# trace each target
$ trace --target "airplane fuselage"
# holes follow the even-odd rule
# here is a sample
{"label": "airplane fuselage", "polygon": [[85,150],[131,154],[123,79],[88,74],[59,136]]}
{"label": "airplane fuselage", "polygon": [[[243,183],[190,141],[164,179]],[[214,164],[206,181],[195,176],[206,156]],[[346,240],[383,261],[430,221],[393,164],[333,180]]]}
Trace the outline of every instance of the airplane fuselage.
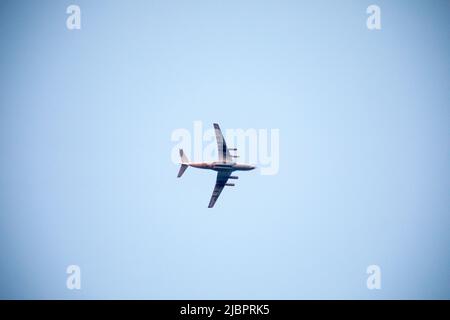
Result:
{"label": "airplane fuselage", "polygon": [[217,171],[247,171],[255,169],[255,166],[250,165],[246,164],[241,164],[233,162],[213,162],[205,163],[207,162],[202,162],[200,163],[189,163],[188,165],[192,167],[203,169],[207,169]]}

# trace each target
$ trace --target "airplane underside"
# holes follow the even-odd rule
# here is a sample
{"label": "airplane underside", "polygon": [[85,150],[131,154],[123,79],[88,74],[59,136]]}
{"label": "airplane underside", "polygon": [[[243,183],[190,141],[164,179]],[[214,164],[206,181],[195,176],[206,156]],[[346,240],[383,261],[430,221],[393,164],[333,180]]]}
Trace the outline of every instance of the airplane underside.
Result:
{"label": "airplane underside", "polygon": [[181,165],[178,174],[178,178],[181,177],[189,166],[201,169],[208,169],[217,171],[217,175],[215,187],[212,194],[208,208],[212,208],[219,196],[225,186],[234,186],[234,183],[228,183],[228,179],[238,179],[238,177],[230,175],[235,171],[247,171],[252,170],[256,167],[246,164],[239,164],[233,161],[232,158],[236,158],[236,155],[231,155],[229,151],[235,151],[238,149],[232,148],[227,148],[226,144],[218,124],[214,124],[219,154],[219,161],[210,163],[198,163],[190,162],[182,149],[180,149]]}

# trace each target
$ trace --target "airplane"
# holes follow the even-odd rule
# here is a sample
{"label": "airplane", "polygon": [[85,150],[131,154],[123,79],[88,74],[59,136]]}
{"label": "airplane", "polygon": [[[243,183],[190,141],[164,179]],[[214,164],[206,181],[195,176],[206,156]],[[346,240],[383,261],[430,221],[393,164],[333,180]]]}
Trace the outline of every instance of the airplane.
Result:
{"label": "airplane", "polygon": [[218,123],[214,123],[215,135],[217,140],[219,161],[207,163],[203,162],[199,163],[194,162],[190,162],[182,149],[179,150],[181,159],[181,165],[177,177],[180,178],[189,166],[202,169],[207,169],[217,171],[216,183],[209,203],[208,208],[213,208],[224,187],[227,186],[234,186],[234,183],[228,183],[228,179],[238,179],[238,177],[231,174],[235,171],[247,171],[255,169],[255,166],[244,164],[239,164],[232,160],[238,157],[237,155],[231,155],[229,151],[237,151],[237,148],[228,148],[225,141]]}

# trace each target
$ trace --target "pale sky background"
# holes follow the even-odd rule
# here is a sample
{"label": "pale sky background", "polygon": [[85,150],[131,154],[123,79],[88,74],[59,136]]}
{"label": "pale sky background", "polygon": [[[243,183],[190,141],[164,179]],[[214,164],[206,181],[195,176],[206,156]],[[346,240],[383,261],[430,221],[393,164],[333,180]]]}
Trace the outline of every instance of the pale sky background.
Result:
{"label": "pale sky background", "polygon": [[[449,233],[450,147],[450,1],[247,1],[1,1],[0,10],[0,298],[231,299],[373,299],[450,298],[450,238]],[[206,128],[216,121],[224,128],[280,128],[280,169],[278,175],[264,176],[257,170],[240,174],[235,187],[224,190],[213,210],[207,208],[216,174],[190,168],[181,179],[176,179],[178,168],[170,159],[173,129],[192,128],[194,120],[201,120]],[[66,30],[66,6],[75,3],[81,7],[82,30]],[[373,263],[382,267],[382,290],[366,289],[366,268]],[[81,291],[66,289],[66,267],[72,263],[81,266]],[[381,7],[382,31],[368,31],[366,8],[374,3]]]}

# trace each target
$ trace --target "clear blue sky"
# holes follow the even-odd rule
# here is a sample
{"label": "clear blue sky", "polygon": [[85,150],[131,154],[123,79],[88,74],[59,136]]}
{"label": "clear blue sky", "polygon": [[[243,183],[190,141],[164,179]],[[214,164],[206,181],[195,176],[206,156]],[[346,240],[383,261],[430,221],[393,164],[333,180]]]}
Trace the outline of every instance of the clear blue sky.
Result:
{"label": "clear blue sky", "polygon": [[[79,1],[2,1],[0,8],[0,298],[295,299],[310,298],[339,299],[450,298],[450,200],[450,104],[450,1],[431,1]],[[216,121],[224,128],[280,128],[280,172],[275,176],[262,176],[257,170],[240,175],[235,188],[225,190],[213,210],[206,209],[216,176],[211,172],[189,169],[180,181],[175,177],[179,168],[170,161],[171,133],[175,128],[191,128],[194,120],[201,120],[206,127]],[[381,7],[382,31],[369,31],[366,27],[366,6],[375,3]],[[82,267],[82,290],[66,289],[66,267],[72,263]],[[81,7],[82,30],[66,30],[66,6],[75,3]],[[382,290],[366,289],[366,268],[373,263],[382,267]]]}

